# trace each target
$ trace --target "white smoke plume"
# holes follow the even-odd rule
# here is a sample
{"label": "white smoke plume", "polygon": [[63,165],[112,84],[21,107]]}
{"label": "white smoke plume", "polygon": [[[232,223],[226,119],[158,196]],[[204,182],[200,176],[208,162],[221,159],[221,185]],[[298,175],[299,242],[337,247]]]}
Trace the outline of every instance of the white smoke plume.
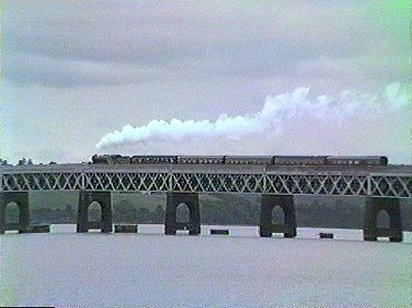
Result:
{"label": "white smoke plume", "polygon": [[223,113],[214,121],[208,120],[196,121],[192,120],[184,121],[175,118],[169,122],[161,120],[152,120],[146,125],[138,127],[126,125],[119,131],[115,131],[104,136],[97,145],[97,149],[108,151],[122,149],[123,152],[150,154],[290,154],[368,155],[391,155],[401,161],[409,160],[412,164],[412,86],[395,83],[390,85],[379,95],[362,94],[347,90],[341,92],[340,97],[331,97],[324,95],[312,97],[309,88],[299,88],[290,93],[274,96],[268,95],[260,112],[250,115],[229,116]]}

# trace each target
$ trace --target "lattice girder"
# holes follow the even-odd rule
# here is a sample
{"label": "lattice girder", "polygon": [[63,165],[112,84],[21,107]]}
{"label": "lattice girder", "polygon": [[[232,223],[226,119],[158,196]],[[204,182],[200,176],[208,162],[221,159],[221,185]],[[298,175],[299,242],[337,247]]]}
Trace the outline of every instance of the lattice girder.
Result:
{"label": "lattice girder", "polygon": [[225,174],[211,173],[207,174],[203,173],[172,173],[172,184],[171,191],[188,192],[225,192],[248,193],[263,193],[263,174],[233,174],[223,173]]}
{"label": "lattice girder", "polygon": [[370,189],[371,195],[376,196],[381,196],[412,197],[412,177],[402,176],[370,176]]}
{"label": "lattice girder", "polygon": [[266,193],[283,194],[335,195],[347,195],[351,196],[360,195],[368,195],[368,177],[364,175],[346,175],[336,174],[326,175],[296,174],[292,175],[288,174],[272,174],[267,176],[267,186]]}
{"label": "lattice girder", "polygon": [[72,173],[68,172],[59,173],[55,172],[56,173],[26,173],[6,174],[2,174],[2,191],[13,191],[56,190],[80,190],[82,187],[81,182],[82,174],[77,172]]}
{"label": "lattice girder", "polygon": [[86,172],[84,174],[85,190],[94,191],[168,191],[169,189],[168,183],[170,174],[164,173],[145,173],[123,172],[95,172]]}
{"label": "lattice girder", "polygon": [[41,172],[0,172],[1,182],[0,191],[28,191],[61,190],[68,191],[77,190],[100,191],[157,192],[165,192],[169,191],[199,193],[250,193],[306,195],[355,196],[375,196],[405,198],[412,198],[412,174],[377,174],[353,173],[349,174],[327,173],[319,174],[315,173],[269,172],[248,173],[242,172],[219,172],[219,170],[212,172],[163,170],[159,171],[128,170],[108,171],[103,169],[89,170],[77,170],[71,171],[66,168],[60,172],[56,170]]}

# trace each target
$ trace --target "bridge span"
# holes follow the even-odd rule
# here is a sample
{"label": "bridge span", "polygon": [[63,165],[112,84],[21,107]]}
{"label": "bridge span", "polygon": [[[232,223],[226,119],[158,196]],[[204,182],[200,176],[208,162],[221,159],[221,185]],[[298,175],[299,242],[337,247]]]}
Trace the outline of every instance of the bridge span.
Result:
{"label": "bridge span", "polygon": [[[5,210],[7,205],[13,202],[17,203],[20,209],[20,222],[17,229],[24,232],[30,225],[28,196],[31,191],[79,191],[78,223],[77,232],[87,232],[91,225],[88,219],[88,208],[93,201],[97,201],[102,207],[102,219],[99,227],[104,232],[112,232],[112,192],[154,192],[167,194],[165,234],[175,234],[177,229],[188,229],[190,234],[195,235],[200,233],[199,193],[227,193],[262,194],[262,200],[260,218],[260,236],[267,237],[277,232],[282,233],[287,237],[294,237],[296,233],[296,219],[294,201],[294,195],[353,196],[366,197],[364,216],[364,240],[375,240],[379,237],[389,237],[391,241],[402,241],[402,227],[399,200],[403,198],[412,198],[412,166],[395,165],[383,166],[287,166],[261,165],[215,165],[211,164],[181,165],[168,164],[122,165],[95,165],[81,164],[11,166],[0,166],[0,234],[10,229],[16,229],[16,224],[8,224],[5,220]],[[182,203],[186,204],[190,211],[190,220],[186,225],[176,222],[176,207]],[[271,213],[278,205],[284,210],[285,223],[281,225],[272,225],[271,220]],[[386,211],[390,219],[390,228],[386,229],[377,228],[377,216],[380,211]]]}

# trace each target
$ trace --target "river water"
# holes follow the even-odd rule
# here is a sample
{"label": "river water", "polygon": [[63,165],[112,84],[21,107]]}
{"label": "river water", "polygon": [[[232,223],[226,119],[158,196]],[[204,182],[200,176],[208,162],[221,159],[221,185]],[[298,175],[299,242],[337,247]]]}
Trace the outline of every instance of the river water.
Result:
{"label": "river water", "polygon": [[[336,239],[318,239],[318,229],[300,228],[296,239],[275,238],[259,238],[257,227],[202,226],[202,235],[193,237],[182,234],[175,236],[163,236],[163,225],[139,225],[139,234],[74,234],[75,225],[53,225],[50,234],[7,234],[0,236],[1,275],[0,302],[1,306],[111,307],[325,307],[412,307],[412,234],[404,232],[405,243],[375,242],[363,242],[361,230],[340,230],[322,229],[321,232],[333,232]],[[230,235],[208,236],[210,228],[230,229]]]}

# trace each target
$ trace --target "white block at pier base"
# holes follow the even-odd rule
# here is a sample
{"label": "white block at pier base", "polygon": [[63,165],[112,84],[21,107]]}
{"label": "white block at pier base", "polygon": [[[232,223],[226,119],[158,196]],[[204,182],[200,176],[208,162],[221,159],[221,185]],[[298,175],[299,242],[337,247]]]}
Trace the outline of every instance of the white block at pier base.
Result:
{"label": "white block at pier base", "polygon": [[138,225],[136,224],[115,224],[114,227],[114,233],[138,233]]}
{"label": "white block at pier base", "polygon": [[76,224],[51,224],[50,228],[50,232],[53,233],[76,233]]}

